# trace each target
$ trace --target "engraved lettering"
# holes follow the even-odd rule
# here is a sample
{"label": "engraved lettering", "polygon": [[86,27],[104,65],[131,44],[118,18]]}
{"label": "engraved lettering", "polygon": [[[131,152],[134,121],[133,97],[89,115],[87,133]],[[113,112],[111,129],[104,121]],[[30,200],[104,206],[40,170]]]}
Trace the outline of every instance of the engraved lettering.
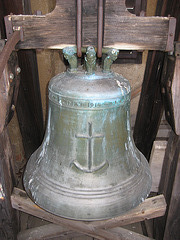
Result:
{"label": "engraved lettering", "polygon": [[93,102],[86,100],[75,100],[70,98],[66,98],[59,96],[55,95],[54,93],[50,92],[49,95],[49,99],[55,103],[61,106],[66,107],[78,109],[88,109],[88,108],[93,110],[95,109],[99,109],[117,107],[125,103],[123,102],[129,99],[129,98],[124,97],[120,99],[115,99],[105,100],[107,101],[100,100],[96,102],[93,99]]}

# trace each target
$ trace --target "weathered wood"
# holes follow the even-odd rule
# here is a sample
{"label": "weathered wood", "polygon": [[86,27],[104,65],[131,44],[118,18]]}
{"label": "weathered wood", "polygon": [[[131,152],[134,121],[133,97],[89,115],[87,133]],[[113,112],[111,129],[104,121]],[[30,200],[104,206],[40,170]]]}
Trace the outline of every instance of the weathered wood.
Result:
{"label": "weathered wood", "polygon": [[[58,225],[52,224],[47,224],[49,225],[45,225],[38,227],[26,230],[19,233],[17,237],[18,240],[25,240],[23,239],[30,240],[32,239],[37,240],[42,240],[50,238],[55,239],[53,238],[57,238],[59,240],[64,239],[62,240],[69,239],[75,239],[73,238],[82,239],[86,239],[86,236],[81,233],[75,232],[68,229],[64,227],[62,227]],[[121,228],[115,228],[108,231],[114,232],[113,233],[121,236],[121,239],[147,240],[149,239],[150,240],[151,238],[146,237],[137,233]]]}
{"label": "weathered wood", "polygon": [[155,192],[157,193],[159,188],[159,184],[161,175],[162,168],[165,152],[167,144],[167,141],[154,141],[152,149],[149,163],[152,176],[152,183],[151,192]]}
{"label": "weathered wood", "polygon": [[180,29],[180,13],[179,15],[180,1],[178,0],[158,0],[157,3],[157,7],[156,14],[160,16],[167,16],[169,15],[175,17],[177,21],[176,27],[175,40],[175,41],[179,41],[178,40]]}
{"label": "weathered wood", "polygon": [[166,150],[163,164],[162,173],[160,181],[159,189],[159,193],[163,194],[165,198],[167,203],[167,207],[166,212],[164,216],[160,218],[155,220],[156,224],[155,223],[156,229],[156,238],[159,239],[163,239],[164,232],[166,224],[167,216],[168,215],[171,198],[173,186],[175,178],[175,173],[177,168],[178,158],[178,153],[180,146],[180,138],[172,131],[171,131]]}
{"label": "weathered wood", "polygon": [[61,225],[52,224],[48,224],[41,226],[33,228],[32,228],[19,232],[17,238],[19,240],[29,240],[33,239],[44,240],[45,238],[52,237],[50,238],[58,237],[59,239],[68,238],[70,239],[72,237],[79,237],[83,235],[82,233],[77,233],[65,227],[59,226]]}
{"label": "weathered wood", "polygon": [[[21,80],[19,88],[19,91],[16,108],[20,129],[22,135],[24,150],[25,148],[25,153],[26,159],[37,149],[41,142],[44,133],[43,122],[42,108],[39,81],[37,64],[36,53],[34,50],[21,50],[17,52],[18,56],[18,59],[21,70],[20,77],[21,75]],[[2,17],[11,13],[18,14],[31,14],[30,5],[30,0],[8,0],[3,2],[3,8]]]}
{"label": "weathered wood", "polygon": [[18,222],[15,210],[12,208],[11,203],[10,197],[11,195],[12,189],[15,183],[15,173],[13,165],[13,158],[11,146],[8,134],[6,129],[4,129],[2,133],[0,135],[0,238],[1,240],[5,240],[10,239],[15,240],[18,230]]}
{"label": "weathered wood", "polygon": [[177,56],[175,65],[174,74],[172,82],[172,97],[173,107],[174,115],[175,129],[174,129],[177,135],[180,135],[180,105],[179,107],[180,101],[180,56]]}
{"label": "weathered wood", "polygon": [[162,77],[162,94],[165,110],[165,112],[166,118],[168,122],[177,135],[180,135],[180,112],[179,108],[180,96],[180,58],[179,56],[175,57],[174,55],[170,56],[166,55],[165,57],[164,66]]}
{"label": "weathered wood", "polygon": [[83,229],[88,231],[102,228],[105,229],[117,227],[130,224],[135,222],[142,221],[145,219],[149,219],[161,216],[164,214],[166,208],[166,204],[162,195],[147,199],[140,205],[134,209],[125,214],[115,218],[103,221],[95,221],[90,223],[86,223],[81,221],[76,221],[63,218],[59,217],[47,212],[40,208],[31,201],[27,196],[25,192],[19,189],[15,188],[13,193],[11,197],[12,206],[16,209],[41,218],[54,223],[59,224],[65,225],[65,226],[81,232]]}
{"label": "weathered wood", "polygon": [[19,65],[22,69],[21,74],[21,83],[19,89],[19,94],[17,100],[17,104],[16,108],[18,120],[22,137],[25,154],[27,160],[33,152],[38,148],[41,143],[43,136],[44,132],[44,128],[42,108],[40,89],[39,82],[37,62],[36,56],[36,52],[33,50],[19,50],[18,53]]}
{"label": "weathered wood", "polygon": [[[148,219],[150,218],[159,216],[163,214],[165,210],[165,203],[163,197],[159,196],[152,199],[148,199],[138,207],[138,209],[130,212],[126,215],[111,219],[112,220],[100,221],[95,221],[91,223],[84,222],[80,221],[76,221],[63,218],[56,216],[45,211],[38,207],[29,199],[24,191],[18,189],[14,189],[14,192],[11,199],[13,207],[20,210],[49,221],[58,224],[63,225],[75,231],[78,231],[88,235],[93,236],[101,240],[103,236],[104,239],[149,239],[145,237],[123,229],[123,230],[119,228],[106,231],[102,229],[113,228],[117,226],[126,225],[130,223],[139,221],[146,218]],[[56,227],[56,234],[62,237],[61,239],[67,239],[62,235],[65,234],[64,230],[60,229],[58,230]],[[66,234],[72,234],[72,232],[68,230]]]}
{"label": "weathered wood", "polygon": [[152,238],[147,237],[137,233],[135,233],[132,231],[124,229],[122,228],[119,227],[111,229],[109,231],[120,236],[120,239],[129,240],[127,239],[138,240],[152,240]]}
{"label": "weathered wood", "polygon": [[[159,126],[162,115],[163,110],[163,106],[161,90],[161,81],[162,77],[161,76],[164,62],[164,58],[165,54],[163,52],[155,51],[149,51],[147,61],[142,88],[141,96],[140,98],[134,130],[134,135],[135,142],[140,151],[142,151],[147,158],[149,159],[150,154],[153,142],[155,140]],[[158,0],[158,6],[156,10],[156,15],[167,16],[169,14],[179,19],[179,13],[177,9],[179,9],[179,1],[175,0],[168,0],[166,1]],[[179,29],[178,25],[176,29]]]}
{"label": "weathered wood", "polygon": [[166,203],[165,203],[163,195],[160,195],[155,197],[146,199],[144,202],[134,209],[130,211],[125,214],[115,218],[104,221],[97,221],[93,223],[94,228],[95,227],[108,229],[106,228],[112,228],[120,226],[123,226],[137,222],[138,222],[142,221],[146,219],[150,219],[158,217],[162,214],[163,215],[164,215],[164,211],[166,207]]}
{"label": "weathered wood", "polygon": [[174,73],[175,63],[175,57],[173,56],[168,56],[166,53],[165,57],[163,69],[162,77],[161,81],[162,93],[163,104],[165,109],[165,115],[168,122],[172,128],[174,130],[175,130],[174,113],[172,98],[172,92],[171,90],[173,77]]}
{"label": "weathered wood", "polygon": [[[9,108],[8,104],[10,100],[11,102],[11,90],[9,95],[9,91],[10,89],[8,88],[9,82],[8,71],[6,66],[6,69],[4,69],[3,75],[0,79],[0,112],[0,134],[3,130],[6,122],[7,116],[8,111],[9,113]],[[0,52],[1,52],[5,44],[5,41],[1,40]],[[7,96],[10,95],[10,98]]]}
{"label": "weathered wood", "polygon": [[[146,50],[144,49],[153,50],[160,50],[165,51],[164,47],[167,43],[167,39],[162,39],[161,35],[162,31],[167,38],[168,32],[168,27],[165,22],[162,21],[162,18],[158,17],[149,17],[151,18],[145,17],[131,17],[122,17],[118,15],[113,15],[110,17],[106,17],[105,20],[104,43],[104,47],[113,47],[126,50],[130,49],[139,50]],[[150,38],[152,41],[151,43]]]}
{"label": "weathered wood", "polygon": [[163,164],[162,173],[160,181],[159,189],[159,193],[164,194],[164,196],[168,204],[170,202],[170,198],[174,181],[174,179],[177,163],[178,160],[176,154],[175,154],[179,146],[179,141],[180,141],[177,135],[176,135],[172,130],[168,141],[164,159]]}
{"label": "weathered wood", "polygon": [[2,76],[2,74],[9,58],[11,54],[15,47],[15,46],[20,39],[20,31],[15,31],[11,36],[2,50],[0,54],[0,79]]}
{"label": "weathered wood", "polygon": [[137,147],[145,156],[149,160],[150,155],[152,146],[157,134],[159,127],[163,111],[163,106],[161,94],[161,87],[160,83],[162,70],[163,66],[164,56],[164,52],[154,51],[149,51],[148,55],[145,72],[143,81],[141,94],[138,108],[137,115],[134,128],[134,132],[133,134],[135,143]]}
{"label": "weathered wood", "polygon": [[[14,52],[10,55],[9,59],[4,59],[8,61],[6,62],[2,77],[0,79],[0,133],[1,133],[12,117],[15,109],[15,106],[17,98],[20,80],[20,78],[18,70],[18,63],[17,54],[18,53]],[[1,39],[1,43],[5,42]],[[1,48],[0,46],[0,50],[1,52]],[[3,43],[2,46],[4,45]],[[0,61],[2,60],[1,58]]]}
{"label": "weathered wood", "polygon": [[138,51],[126,50],[125,51],[121,50],[120,52],[119,50],[119,54],[117,60],[113,63],[116,64],[122,64],[127,63],[138,64],[142,64],[142,51]]}
{"label": "weathered wood", "polygon": [[164,236],[163,240],[173,240],[180,239],[180,228],[179,230],[180,222],[180,139],[176,150],[176,156],[178,159],[177,167],[176,169],[174,182],[172,191],[169,209],[167,217],[167,220],[165,229]]}
{"label": "weathered wood", "polygon": [[[134,16],[128,12],[125,6],[125,0],[118,1],[116,0],[107,0],[105,4],[104,40],[104,46],[109,47],[114,47],[125,50],[142,50],[149,49],[165,51],[168,39],[169,25],[170,19],[161,17],[138,17]],[[75,1],[57,0],[54,11],[46,15],[38,16],[32,15],[34,16],[9,16],[9,21],[12,21],[13,27],[22,26],[24,34],[24,41],[19,44],[18,48],[24,49],[31,48],[41,48],[60,49],[68,45],[76,45],[76,8]],[[87,0],[83,2],[82,43],[83,46],[92,45],[97,46],[97,1]],[[172,40],[174,36],[173,30],[169,36]],[[173,45],[169,47],[173,50]]]}

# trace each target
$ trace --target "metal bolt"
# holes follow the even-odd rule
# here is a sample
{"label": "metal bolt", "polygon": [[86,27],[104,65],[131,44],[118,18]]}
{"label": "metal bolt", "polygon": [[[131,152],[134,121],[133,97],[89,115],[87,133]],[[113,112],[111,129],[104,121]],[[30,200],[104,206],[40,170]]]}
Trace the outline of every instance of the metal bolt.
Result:
{"label": "metal bolt", "polygon": [[21,68],[18,66],[16,69],[16,73],[19,74],[21,72]]}
{"label": "metal bolt", "polygon": [[171,56],[175,53],[172,51],[171,51],[167,53],[169,54],[167,55]]}
{"label": "metal bolt", "polygon": [[20,31],[21,29],[21,27],[19,26],[13,26],[13,31]]}
{"label": "metal bolt", "polygon": [[11,110],[14,111],[15,111],[15,107],[16,108],[14,105],[14,103],[11,107]]}
{"label": "metal bolt", "polygon": [[14,78],[14,74],[12,73],[10,73],[9,76],[11,83]]}
{"label": "metal bolt", "polygon": [[11,110],[14,111],[15,111],[15,105],[14,104],[11,106]]}

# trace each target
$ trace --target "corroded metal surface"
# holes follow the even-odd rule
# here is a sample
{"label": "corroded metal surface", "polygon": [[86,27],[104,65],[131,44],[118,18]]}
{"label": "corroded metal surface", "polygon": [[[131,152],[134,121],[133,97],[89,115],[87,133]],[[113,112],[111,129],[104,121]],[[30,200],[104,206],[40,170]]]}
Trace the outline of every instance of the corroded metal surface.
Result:
{"label": "corroded metal surface", "polygon": [[112,72],[98,70],[94,73],[94,68],[89,67],[89,72],[79,69],[63,73],[56,76],[50,81],[49,88],[49,111],[47,128],[43,143],[40,147],[31,157],[27,165],[24,177],[24,182],[25,188],[30,197],[40,206],[48,211],[61,216],[73,219],[89,220],[106,219],[119,215],[133,208],[139,204],[148,196],[151,186],[151,176],[148,164],[145,158],[137,149],[134,144],[131,134],[129,114],[130,100],[130,87],[129,82],[120,75]]}

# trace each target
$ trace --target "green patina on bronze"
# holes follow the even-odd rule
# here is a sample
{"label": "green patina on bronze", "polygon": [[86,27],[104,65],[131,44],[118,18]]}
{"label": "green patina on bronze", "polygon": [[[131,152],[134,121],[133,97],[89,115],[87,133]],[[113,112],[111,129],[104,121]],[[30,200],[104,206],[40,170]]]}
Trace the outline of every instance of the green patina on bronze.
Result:
{"label": "green patina on bronze", "polygon": [[[94,47],[90,46],[86,49],[85,63],[87,74],[91,74],[95,73],[96,67],[96,52]],[[65,58],[69,63],[71,71],[72,70],[76,70],[78,66],[77,65],[77,49],[74,45],[74,47],[67,47],[63,49],[63,53]],[[104,52],[107,55],[105,59],[104,58],[103,72],[110,72],[111,66],[113,62],[114,61],[116,60],[119,53],[119,51],[115,49],[105,49]]]}
{"label": "green patina on bronze", "polygon": [[111,49],[107,52],[107,56],[104,61],[103,71],[106,72],[110,72],[111,66],[113,62],[117,59],[119,52],[119,51],[115,49]]}
{"label": "green patina on bronze", "polygon": [[139,152],[134,143],[131,132],[130,123],[130,85],[127,79],[119,74],[109,70],[112,63],[117,57],[118,51],[110,49],[105,53],[107,57],[104,62],[103,71],[96,67],[96,50],[92,47],[88,47],[86,53],[85,61],[87,72],[81,67],[77,68],[77,63],[76,48],[71,47],[63,50],[64,55],[70,64],[70,71],[59,74],[51,79],[49,86],[49,96],[48,117],[46,131],[42,144],[32,155],[27,164],[23,179],[25,188],[28,194],[37,205],[51,213],[67,218],[86,221],[108,219],[122,214],[138,205],[146,198],[150,191],[151,187],[151,176],[148,164],[144,156]]}
{"label": "green patina on bronze", "polygon": [[89,46],[86,51],[85,61],[87,73],[89,74],[93,74],[95,72],[96,66],[96,53],[94,47],[90,46]]}
{"label": "green patina on bronze", "polygon": [[67,47],[63,49],[64,58],[69,62],[70,68],[72,70],[76,70],[77,68],[77,48],[75,47]]}

